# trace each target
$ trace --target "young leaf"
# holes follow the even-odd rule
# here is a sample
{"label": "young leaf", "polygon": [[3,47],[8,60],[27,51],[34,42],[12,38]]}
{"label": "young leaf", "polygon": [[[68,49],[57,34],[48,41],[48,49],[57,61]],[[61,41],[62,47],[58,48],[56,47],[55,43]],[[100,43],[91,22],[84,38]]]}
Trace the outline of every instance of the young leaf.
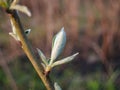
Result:
{"label": "young leaf", "polygon": [[52,66],[52,67],[56,67],[55,66],[67,63],[73,60],[79,53],[75,53],[77,54],[74,54],[71,56],[65,58],[61,60],[59,60],[53,63]]}
{"label": "young leaf", "polygon": [[48,65],[48,64],[47,60],[45,56],[40,49],[37,48],[38,53],[41,58],[41,59],[46,66]]}
{"label": "young leaf", "polygon": [[56,59],[61,53],[65,45],[66,41],[66,34],[64,30],[64,28],[62,28],[60,32],[56,35],[53,41],[53,46],[51,55],[51,59],[50,64],[52,64],[55,59],[56,61]]}
{"label": "young leaf", "polygon": [[31,16],[31,13],[26,6],[16,4],[20,1],[18,0],[13,0],[13,2],[11,4],[9,9],[16,10],[20,11],[28,15],[29,16]]}
{"label": "young leaf", "polygon": [[12,33],[16,34],[16,29],[15,25],[14,25],[12,20],[10,20],[12,28]]}
{"label": "young leaf", "polygon": [[18,35],[17,34],[15,25],[14,25],[12,20],[11,20],[12,32],[9,33],[9,35],[11,35],[14,39],[18,41],[19,40],[20,42],[20,39]]}
{"label": "young leaf", "polygon": [[46,65],[43,63],[40,64],[43,66],[44,70],[46,69]]}
{"label": "young leaf", "polygon": [[54,85],[55,90],[62,90],[60,86],[59,86],[57,82],[55,82]]}
{"label": "young leaf", "polygon": [[54,46],[54,42],[56,38],[56,34],[53,38],[52,43],[52,50]]}
{"label": "young leaf", "polygon": [[10,6],[10,9],[12,9],[20,11],[26,14],[30,17],[31,15],[31,13],[26,6],[18,5],[14,5],[14,4]]}
{"label": "young leaf", "polygon": [[18,40],[17,36],[15,36],[17,35],[11,32],[8,34],[10,35],[16,40]]}
{"label": "young leaf", "polygon": [[16,5],[19,1],[20,0],[12,0],[14,1],[10,4],[12,5]]}
{"label": "young leaf", "polygon": [[28,35],[29,35],[29,34],[31,31],[31,29],[27,29],[26,31],[25,29],[25,34]]}

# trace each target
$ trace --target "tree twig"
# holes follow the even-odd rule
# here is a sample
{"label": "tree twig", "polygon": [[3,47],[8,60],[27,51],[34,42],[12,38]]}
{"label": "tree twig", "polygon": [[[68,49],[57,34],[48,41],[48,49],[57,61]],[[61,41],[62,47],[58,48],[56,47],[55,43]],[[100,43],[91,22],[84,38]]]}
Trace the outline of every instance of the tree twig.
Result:
{"label": "tree twig", "polygon": [[32,48],[24,32],[24,29],[23,28],[20,20],[18,14],[16,10],[10,10],[8,11],[10,20],[12,20],[13,23],[16,29],[16,32],[20,39],[20,42],[21,46],[28,57],[33,66],[41,79],[43,82],[47,90],[54,90],[53,87],[53,86],[49,79],[44,75],[42,67],[39,66],[36,61],[37,61],[37,58],[34,53]]}

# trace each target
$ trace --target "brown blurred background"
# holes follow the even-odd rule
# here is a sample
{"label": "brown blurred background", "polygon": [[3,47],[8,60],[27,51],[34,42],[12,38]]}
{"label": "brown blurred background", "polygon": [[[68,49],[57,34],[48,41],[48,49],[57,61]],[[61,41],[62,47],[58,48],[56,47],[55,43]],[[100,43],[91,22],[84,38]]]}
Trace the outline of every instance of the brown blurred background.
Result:
{"label": "brown blurred background", "polygon": [[[82,77],[88,76],[92,73],[99,73],[105,76],[105,77],[111,75],[115,71],[119,70],[120,62],[120,29],[120,0],[20,0],[20,4],[25,5],[30,9],[32,13],[32,17],[30,18],[20,12],[20,17],[22,22],[25,29],[31,28],[32,30],[28,37],[36,53],[36,48],[40,48],[46,55],[46,56],[50,57],[51,48],[52,40],[53,36],[63,27],[64,27],[67,34],[67,43],[62,55],[60,56],[65,57],[74,53],[79,52],[79,56],[72,62],[61,67],[60,66],[53,70],[51,77],[53,78],[53,81],[58,81],[63,89],[64,90],[90,90],[84,87],[80,87],[81,80],[85,81]],[[0,90],[45,90],[40,88],[41,82],[39,82],[39,79],[24,53],[21,49],[18,43],[10,36],[8,34],[11,30],[11,28],[8,16],[2,8],[0,8]],[[119,77],[115,84],[116,85],[115,89],[111,89],[112,90],[118,90],[120,84]],[[96,90],[101,90],[99,89],[93,89]],[[96,76],[100,78],[99,75]],[[27,86],[24,86],[24,82],[25,84]],[[111,90],[109,89],[104,89],[107,90]]]}

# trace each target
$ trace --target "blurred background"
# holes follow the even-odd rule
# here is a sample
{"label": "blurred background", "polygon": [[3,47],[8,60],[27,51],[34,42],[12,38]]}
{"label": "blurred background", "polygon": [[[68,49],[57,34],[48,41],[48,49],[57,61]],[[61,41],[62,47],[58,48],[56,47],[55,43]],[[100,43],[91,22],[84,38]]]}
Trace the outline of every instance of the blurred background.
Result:
{"label": "blurred background", "polygon": [[[32,17],[28,17],[20,12],[20,17],[22,22],[25,29],[31,28],[32,30],[28,38],[34,49],[37,55],[36,47],[40,49],[44,52],[47,57],[50,57],[51,48],[52,40],[53,36],[63,27],[64,27],[67,34],[67,43],[65,48],[60,58],[64,58],[77,52],[81,53],[75,58],[75,60],[67,64],[54,68],[51,73],[51,79],[56,82],[61,86],[63,90],[120,90],[120,77],[119,73],[120,65],[120,0],[20,0],[20,4],[25,5],[30,9],[32,13]],[[0,90],[45,90],[44,86],[25,54],[22,50],[19,45],[8,33],[11,32],[11,27],[10,22],[8,16],[2,8],[0,8]]]}

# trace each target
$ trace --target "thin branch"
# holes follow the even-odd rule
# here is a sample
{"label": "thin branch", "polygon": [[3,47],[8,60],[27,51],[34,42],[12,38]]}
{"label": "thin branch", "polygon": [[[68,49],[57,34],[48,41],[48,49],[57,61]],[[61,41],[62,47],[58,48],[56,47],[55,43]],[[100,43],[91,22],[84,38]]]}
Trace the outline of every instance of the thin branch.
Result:
{"label": "thin branch", "polygon": [[44,75],[42,67],[39,66],[36,61],[37,61],[37,57],[36,57],[30,44],[24,32],[24,30],[22,26],[21,22],[17,13],[17,11],[13,10],[14,11],[10,10],[8,11],[9,15],[11,21],[12,19],[12,21],[15,26],[17,35],[19,36],[20,40],[20,42],[21,46],[28,57],[33,66],[41,79],[42,80],[44,84],[47,89],[48,90],[54,90],[53,87],[52,83],[49,81],[48,77],[47,77]]}

